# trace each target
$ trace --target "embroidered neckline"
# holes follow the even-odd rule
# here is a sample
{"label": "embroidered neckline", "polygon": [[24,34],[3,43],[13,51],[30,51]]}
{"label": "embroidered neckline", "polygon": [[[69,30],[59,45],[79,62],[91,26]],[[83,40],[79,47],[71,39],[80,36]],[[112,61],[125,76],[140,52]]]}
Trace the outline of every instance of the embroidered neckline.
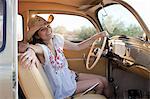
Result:
{"label": "embroidered neckline", "polygon": [[[54,56],[50,49],[49,50],[50,55],[49,56],[50,63],[55,70],[55,71],[57,75],[57,71],[63,68],[65,64],[64,63],[65,59],[64,61],[65,58],[61,49],[59,49],[61,48],[56,46],[58,45],[54,44],[54,48],[56,53],[56,57],[55,54]],[[62,57],[62,58],[61,59],[61,57]]]}

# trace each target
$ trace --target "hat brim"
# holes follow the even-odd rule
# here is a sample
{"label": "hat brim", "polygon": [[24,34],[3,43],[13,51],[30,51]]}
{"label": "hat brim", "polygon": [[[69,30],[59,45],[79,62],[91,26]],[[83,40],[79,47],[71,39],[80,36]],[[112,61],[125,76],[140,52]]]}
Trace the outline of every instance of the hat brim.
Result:
{"label": "hat brim", "polygon": [[54,16],[53,15],[49,15],[48,20],[47,22],[51,22],[50,23],[54,20]]}
{"label": "hat brim", "polygon": [[32,28],[31,27],[27,33],[27,40],[25,41],[30,42],[32,38],[32,36],[36,33],[34,32],[38,31],[41,27],[49,25],[54,19],[54,17],[55,16],[51,15],[48,17],[48,21],[45,22],[47,23],[45,23],[39,27],[39,26]]}
{"label": "hat brim", "polygon": [[28,42],[31,41],[32,37],[35,33],[37,31],[42,27],[45,26],[49,25],[51,22],[47,22],[47,24],[42,25],[44,26],[32,28],[27,32],[27,40]]}

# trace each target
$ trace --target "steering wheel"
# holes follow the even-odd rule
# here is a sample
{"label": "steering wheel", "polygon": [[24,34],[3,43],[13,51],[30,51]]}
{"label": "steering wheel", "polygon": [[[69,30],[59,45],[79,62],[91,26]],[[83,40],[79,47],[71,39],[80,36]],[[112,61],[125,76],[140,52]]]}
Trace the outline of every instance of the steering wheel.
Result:
{"label": "steering wheel", "polygon": [[[95,47],[97,40],[94,41],[91,47],[87,57],[86,64],[86,69],[89,70],[93,69],[97,63],[101,56],[106,44],[107,37],[104,37],[104,40],[103,40],[101,48],[97,47],[99,48],[95,48]],[[90,57],[95,57],[96,58],[92,65],[90,66],[89,67]],[[99,39],[99,43],[101,41],[100,37]]]}

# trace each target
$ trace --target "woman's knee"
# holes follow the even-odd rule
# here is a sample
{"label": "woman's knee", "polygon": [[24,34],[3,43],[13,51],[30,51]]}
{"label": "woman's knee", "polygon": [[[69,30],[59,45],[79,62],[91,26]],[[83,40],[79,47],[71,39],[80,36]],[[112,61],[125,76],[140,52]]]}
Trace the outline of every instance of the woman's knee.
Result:
{"label": "woman's knee", "polygon": [[106,77],[101,77],[99,78],[102,83],[106,86],[108,86],[108,81]]}
{"label": "woman's knee", "polygon": [[104,89],[104,84],[100,81],[99,80],[99,85],[96,87],[99,89]]}

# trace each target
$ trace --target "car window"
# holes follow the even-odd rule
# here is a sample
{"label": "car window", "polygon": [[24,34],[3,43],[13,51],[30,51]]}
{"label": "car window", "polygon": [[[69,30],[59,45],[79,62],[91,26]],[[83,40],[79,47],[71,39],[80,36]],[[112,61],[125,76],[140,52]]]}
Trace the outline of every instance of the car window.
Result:
{"label": "car window", "polygon": [[[65,39],[72,41],[80,41],[84,40],[88,38],[97,32],[96,31],[96,30],[92,23],[87,19],[83,17],[74,15],[57,14],[53,14],[54,18],[53,23],[52,21],[51,26],[52,28],[54,33],[58,33],[64,36]],[[49,15],[50,14],[39,14],[37,15],[41,16],[47,20]]]}
{"label": "car window", "polygon": [[[132,6],[138,13],[145,23],[149,29],[150,31],[150,20],[149,22],[150,15],[149,10],[150,8],[149,3],[150,5],[150,0],[144,0],[144,3],[143,0],[123,0]],[[144,10],[143,11],[143,9],[144,9]]]}
{"label": "car window", "polygon": [[6,9],[5,6],[6,8],[6,4],[5,0],[0,0],[0,52],[4,49],[6,41],[6,14],[5,11],[6,13]]}
{"label": "car window", "polygon": [[131,12],[130,12],[124,7],[123,6],[118,4],[114,4],[114,5],[107,6],[100,10],[99,9],[98,16],[98,17],[102,26],[103,29],[108,31],[109,32],[111,36],[118,35],[124,35],[132,37],[142,37],[144,32],[143,31],[141,27],[136,19],[132,14]]}

